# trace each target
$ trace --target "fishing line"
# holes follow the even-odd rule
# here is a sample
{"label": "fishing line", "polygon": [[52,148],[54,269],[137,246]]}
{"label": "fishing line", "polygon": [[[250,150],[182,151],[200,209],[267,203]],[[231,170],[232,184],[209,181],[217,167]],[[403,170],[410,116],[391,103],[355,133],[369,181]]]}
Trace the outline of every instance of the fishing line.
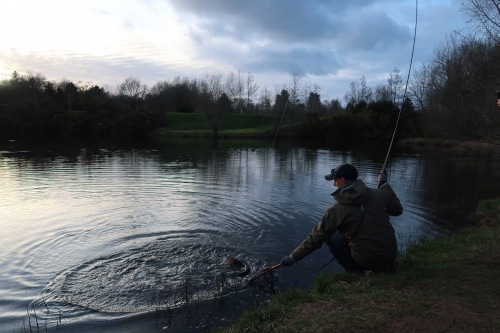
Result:
{"label": "fishing line", "polygon": [[288,101],[288,99],[287,99],[284,109],[279,125],[277,129],[276,134],[272,145],[272,149],[274,146],[274,144],[276,140],[276,138],[278,134],[279,129],[285,113],[287,107]]}
{"label": "fishing line", "polygon": [[400,118],[402,110],[402,107],[404,103],[406,98],[406,94],[410,76],[413,59],[415,46],[416,37],[417,33],[418,13],[418,0],[416,0],[415,20],[414,35],[412,51],[411,57],[410,64],[407,77],[404,93],[401,107],[400,108],[396,124],[392,138],[390,144],[385,160],[383,165],[382,170],[385,170],[385,168],[392,146]]}

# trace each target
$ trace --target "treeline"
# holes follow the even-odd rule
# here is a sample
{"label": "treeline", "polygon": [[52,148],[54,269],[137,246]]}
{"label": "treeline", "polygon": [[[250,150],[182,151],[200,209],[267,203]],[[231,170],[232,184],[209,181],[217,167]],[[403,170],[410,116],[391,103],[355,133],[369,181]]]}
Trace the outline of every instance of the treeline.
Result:
{"label": "treeline", "polygon": [[113,94],[101,87],[76,84],[70,81],[52,82],[47,80],[40,74],[33,74],[21,75],[14,71],[11,78],[0,83],[0,137],[90,137],[94,136],[113,137],[139,137],[143,136],[155,127],[165,124],[165,118],[164,114],[150,110],[144,107],[135,107],[131,108],[126,105],[132,101]]}
{"label": "treeline", "polygon": [[454,140],[495,141],[500,140],[500,113],[496,103],[497,97],[494,93],[500,89],[500,45],[497,41],[487,38],[481,38],[456,33],[451,36],[441,45],[437,47],[428,61],[415,71],[410,89],[415,103],[423,116],[423,127],[427,136]]}
{"label": "treeline", "polygon": [[230,72],[224,80],[222,74],[207,74],[202,79],[176,78],[170,81],[161,81],[149,88],[136,78],[127,78],[115,88],[106,88],[95,85],[84,85],[65,80],[57,82],[47,80],[43,75],[30,73],[22,75],[14,71],[10,79],[0,82],[0,136],[80,136],[133,137],[142,136],[157,127],[166,125],[166,116],[167,112],[201,113],[205,114],[214,136],[223,127],[224,116],[230,113],[276,115],[284,111],[283,96],[287,98],[287,119],[295,119],[309,112],[320,114],[337,113],[343,110],[339,102],[335,100],[325,103],[319,101],[318,85],[300,85],[300,76],[296,73],[292,74],[295,82],[289,94],[285,84],[280,94],[273,99],[270,91],[265,87],[257,97],[258,88],[251,73]]}
{"label": "treeline", "polygon": [[[276,127],[283,117],[283,134],[295,136],[310,136],[311,131],[331,137],[327,130],[313,130],[310,125],[330,124],[323,117],[336,116],[335,126],[348,122],[339,132],[343,138],[356,137],[376,137],[386,136],[385,129],[393,126],[398,112],[396,102],[376,98],[368,103],[350,100],[345,108],[337,99],[321,100],[321,89],[318,85],[304,82],[298,72],[291,73],[290,82],[275,88],[274,95],[267,88],[259,89],[251,73],[231,72],[224,78],[221,74],[208,74],[200,79],[176,78],[170,81],[161,81],[149,88],[136,78],[128,78],[114,89],[79,84],[66,80],[58,82],[49,81],[42,74],[30,74],[22,75],[14,72],[10,78],[0,83],[0,133],[4,136],[69,136],[140,137],[157,127],[167,125],[166,114],[170,112],[192,113],[197,112],[205,115],[214,137],[223,128],[225,116],[230,113],[243,114],[260,114],[276,117]],[[358,129],[354,136],[344,131],[347,127]],[[406,105],[407,112],[414,112],[409,98]],[[365,114],[365,109],[370,110],[369,116]],[[368,119],[370,124],[363,124]]]}

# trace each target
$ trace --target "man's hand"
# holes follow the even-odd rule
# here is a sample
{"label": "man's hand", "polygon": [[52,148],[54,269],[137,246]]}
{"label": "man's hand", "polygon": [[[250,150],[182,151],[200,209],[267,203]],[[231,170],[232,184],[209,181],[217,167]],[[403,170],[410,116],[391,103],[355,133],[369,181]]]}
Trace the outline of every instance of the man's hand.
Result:
{"label": "man's hand", "polygon": [[497,105],[500,107],[500,99],[498,99]]}
{"label": "man's hand", "polygon": [[388,176],[386,171],[385,170],[381,170],[379,173],[378,178],[378,188],[380,188],[386,184],[388,184]]}
{"label": "man's hand", "polygon": [[290,254],[289,256],[287,256],[283,257],[282,262],[281,260],[281,265],[284,266],[292,266],[295,262],[295,261]]}

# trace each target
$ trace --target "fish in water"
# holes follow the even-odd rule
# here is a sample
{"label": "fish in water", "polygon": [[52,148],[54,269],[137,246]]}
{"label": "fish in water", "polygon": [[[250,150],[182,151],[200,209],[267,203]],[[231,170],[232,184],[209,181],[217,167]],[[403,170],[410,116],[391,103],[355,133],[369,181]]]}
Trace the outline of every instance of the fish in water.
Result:
{"label": "fish in water", "polygon": [[239,277],[242,277],[248,275],[250,272],[250,268],[247,263],[246,263],[243,261],[232,257],[228,257],[228,261],[229,265],[233,265],[241,267],[243,267],[243,268],[238,274]]}

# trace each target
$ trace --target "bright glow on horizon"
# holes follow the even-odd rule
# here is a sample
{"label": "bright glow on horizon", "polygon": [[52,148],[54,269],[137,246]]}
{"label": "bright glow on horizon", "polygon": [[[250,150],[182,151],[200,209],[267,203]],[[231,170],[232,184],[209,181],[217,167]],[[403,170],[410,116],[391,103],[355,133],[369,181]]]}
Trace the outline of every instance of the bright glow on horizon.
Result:
{"label": "bright glow on horizon", "polygon": [[77,2],[60,0],[38,1],[21,0],[6,3],[0,14],[0,28],[2,39],[0,47],[0,70],[4,77],[9,77],[19,65],[15,60],[20,57],[71,58],[89,57],[107,62],[111,66],[127,58],[135,58],[160,64],[165,63],[186,66],[186,60],[191,57],[190,42],[186,36],[188,29],[179,23],[171,9],[164,2],[156,1],[146,5],[132,6],[120,1],[108,1],[104,3],[100,1]]}

